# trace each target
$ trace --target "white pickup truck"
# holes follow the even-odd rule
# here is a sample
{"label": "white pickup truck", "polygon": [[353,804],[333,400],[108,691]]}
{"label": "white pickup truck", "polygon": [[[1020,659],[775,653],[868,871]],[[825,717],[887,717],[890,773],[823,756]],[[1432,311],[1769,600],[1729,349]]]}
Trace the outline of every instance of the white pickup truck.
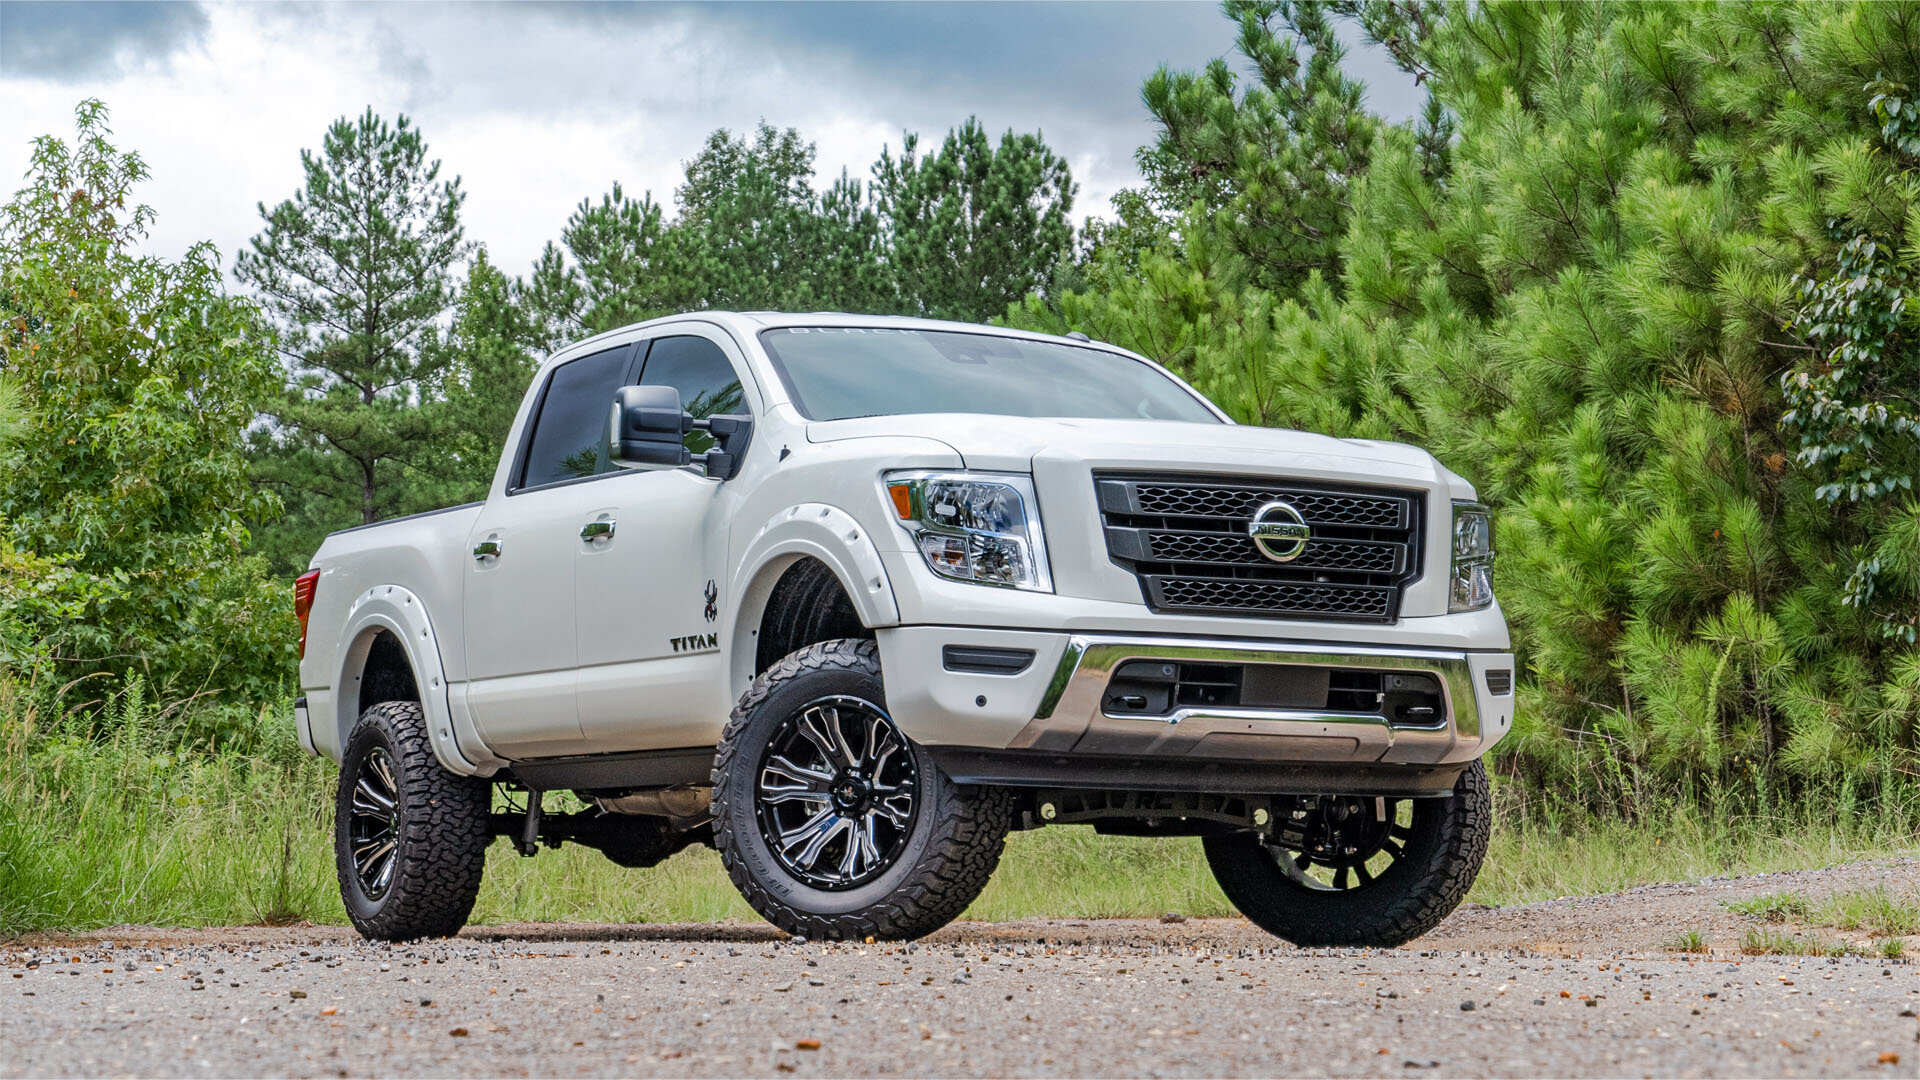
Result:
{"label": "white pickup truck", "polygon": [[649,867],[691,843],[711,844],[749,904],[786,932],[831,940],[923,936],[961,914],[990,878],[1009,830],[1082,822],[1108,833],[1197,837],[1230,901],[1264,929],[1303,945],[1396,945],[1429,930],[1460,901],[1477,873],[1491,829],[1484,754],[1511,726],[1514,658],[1491,584],[1491,523],[1468,484],[1418,448],[1239,425],[1159,365],[1107,344],[981,326],[849,315],[702,312],[632,326],[577,343],[545,361],[525,397],[485,501],[331,534],[295,587],[302,649],[298,734],[304,747],[341,764],[335,852],[346,908],[361,933],[384,940],[453,934],[470,915],[491,840],[506,835],[526,854],[567,841],[595,847],[623,866]]}

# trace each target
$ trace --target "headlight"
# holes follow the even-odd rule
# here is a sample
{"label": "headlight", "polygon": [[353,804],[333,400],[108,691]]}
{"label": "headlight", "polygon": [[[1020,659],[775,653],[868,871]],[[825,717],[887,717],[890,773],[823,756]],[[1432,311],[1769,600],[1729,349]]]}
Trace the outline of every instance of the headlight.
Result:
{"label": "headlight", "polygon": [[1492,604],[1491,570],[1494,554],[1491,519],[1486,508],[1476,503],[1455,501],[1452,506],[1452,567],[1449,610],[1455,612],[1480,609]]}
{"label": "headlight", "polygon": [[905,472],[886,474],[887,493],[902,527],[912,535],[929,568],[936,574],[956,580],[1046,592],[1053,590],[1032,479],[1012,474]]}

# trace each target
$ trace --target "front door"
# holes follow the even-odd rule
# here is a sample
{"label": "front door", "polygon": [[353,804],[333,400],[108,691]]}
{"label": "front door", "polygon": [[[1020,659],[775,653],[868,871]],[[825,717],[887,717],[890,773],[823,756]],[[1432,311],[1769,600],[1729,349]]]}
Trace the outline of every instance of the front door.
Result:
{"label": "front door", "polygon": [[[714,745],[732,705],[720,639],[726,620],[726,545],[730,503],[724,483],[706,478],[698,466],[635,471],[596,487],[604,497],[591,516],[606,523],[600,538],[581,551],[575,576],[579,661],[577,698],[584,739],[595,752]],[[732,344],[716,331],[712,337],[691,332],[652,341],[638,383],[675,386],[685,409],[697,417],[747,413],[741,379],[730,356]],[[688,447],[698,454],[712,445],[707,434],[688,434]]]}
{"label": "front door", "polygon": [[576,697],[578,611],[573,590],[577,559],[592,541],[587,526],[607,487],[621,479],[607,462],[603,441],[606,417],[615,394],[632,374],[633,346],[623,346],[562,363],[551,371],[529,423],[503,498],[489,499],[469,537],[465,574],[465,637],[469,683],[467,699],[476,726],[489,748],[510,758],[553,756],[583,752],[583,739]]}

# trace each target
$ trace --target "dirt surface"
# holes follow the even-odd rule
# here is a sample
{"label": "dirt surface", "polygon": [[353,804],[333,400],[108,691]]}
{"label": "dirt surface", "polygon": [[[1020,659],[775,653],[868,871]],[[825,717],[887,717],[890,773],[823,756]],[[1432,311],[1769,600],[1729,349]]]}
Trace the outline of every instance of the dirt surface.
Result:
{"label": "dirt surface", "polygon": [[[391,947],[368,945],[342,927],[167,929],[125,927],[82,935],[38,936],[0,947],[0,1076],[101,1075],[907,1075],[1678,1075],[1920,1075],[1920,966],[1909,960],[1743,956],[1736,951],[1749,922],[1724,910],[1725,900],[1791,889],[1809,897],[1880,885],[1910,896],[1920,886],[1920,859],[1643,888],[1608,896],[1461,911],[1412,947],[1395,950],[1296,950],[1237,920],[963,922],[915,945],[822,944],[788,940],[763,925],[651,926],[521,925],[474,928],[454,940]],[[1716,952],[1684,957],[1661,946],[1686,929],[1701,932]],[[1865,938],[1819,929],[1822,941]]]}

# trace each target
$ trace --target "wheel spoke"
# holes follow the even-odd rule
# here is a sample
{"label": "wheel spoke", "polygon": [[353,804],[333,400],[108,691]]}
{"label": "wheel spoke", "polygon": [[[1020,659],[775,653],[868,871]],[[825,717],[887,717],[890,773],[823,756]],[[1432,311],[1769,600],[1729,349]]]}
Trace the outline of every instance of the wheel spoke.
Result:
{"label": "wheel spoke", "polygon": [[817,865],[827,845],[840,835],[851,830],[852,824],[849,820],[836,814],[832,816],[831,824],[815,833],[813,837],[795,858],[797,863],[810,871]]}
{"label": "wheel spoke", "polygon": [[1333,879],[1334,888],[1343,890],[1348,888],[1349,875],[1350,871],[1348,866],[1343,865],[1338,868]]}
{"label": "wheel spoke", "polygon": [[883,728],[881,735],[882,741],[877,751],[872,755],[871,774],[876,777],[880,776],[893,755],[900,750],[900,743],[892,728]]}
{"label": "wheel spoke", "polygon": [[389,795],[398,789],[391,767],[390,759],[383,753],[376,753],[370,756],[368,764],[371,770]]}
{"label": "wheel spoke", "polygon": [[838,707],[829,706],[826,711],[830,718],[829,730],[833,738],[835,750],[839,759],[839,764],[849,769],[857,769],[861,763],[847,738]]}
{"label": "wheel spoke", "polygon": [[827,717],[824,707],[813,707],[803,713],[797,725],[799,733],[817,750],[823,763],[831,767],[834,763],[836,756],[836,741],[829,733],[829,727],[834,725]]}
{"label": "wheel spoke", "polygon": [[851,880],[859,875],[864,851],[864,837],[863,830],[866,825],[866,819],[859,822],[850,822],[839,864],[840,875],[843,879]]}
{"label": "wheel spoke", "polygon": [[361,777],[354,788],[353,807],[355,811],[381,817],[389,816],[398,804],[388,793],[378,790],[369,777]]}
{"label": "wheel spoke", "polygon": [[831,795],[804,787],[792,786],[774,786],[763,784],[760,789],[760,798],[766,805],[777,805],[792,802],[800,802],[823,805],[831,803]]}
{"label": "wheel spoke", "polygon": [[880,863],[881,857],[876,840],[876,825],[877,813],[869,812],[862,821],[857,835],[858,846],[868,867]]}
{"label": "wheel spoke", "polygon": [[780,840],[783,852],[790,852],[797,846],[800,852],[791,855],[792,863],[804,870],[811,870],[817,862],[825,846],[849,824],[845,818],[829,810],[823,810],[798,827],[781,834]]}
{"label": "wheel spoke", "polygon": [[768,773],[776,773],[802,783],[811,785],[815,784],[824,785],[831,783],[833,776],[832,772],[800,765],[781,755],[771,756],[763,768],[763,776]]}
{"label": "wheel spoke", "polygon": [[369,840],[356,847],[354,853],[357,868],[363,876],[368,874],[371,869],[395,849],[395,842],[390,839],[385,840]]}
{"label": "wheel spoke", "polygon": [[397,862],[397,853],[389,849],[381,858],[378,872],[375,877],[375,885],[379,890],[384,891],[391,881]]}
{"label": "wheel spoke", "polygon": [[912,810],[912,797],[910,793],[901,792],[877,799],[874,804],[874,810],[885,817],[897,828],[905,828]]}
{"label": "wheel spoke", "polygon": [[1354,866],[1354,871],[1359,880],[1359,885],[1365,885],[1369,884],[1373,881],[1373,877],[1364,863],[1359,863]]}

